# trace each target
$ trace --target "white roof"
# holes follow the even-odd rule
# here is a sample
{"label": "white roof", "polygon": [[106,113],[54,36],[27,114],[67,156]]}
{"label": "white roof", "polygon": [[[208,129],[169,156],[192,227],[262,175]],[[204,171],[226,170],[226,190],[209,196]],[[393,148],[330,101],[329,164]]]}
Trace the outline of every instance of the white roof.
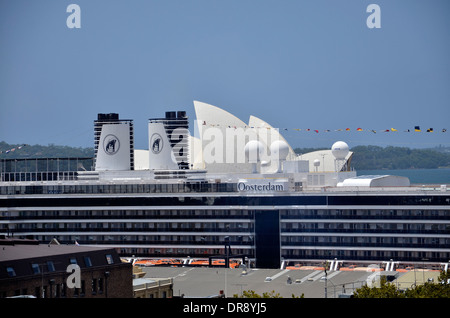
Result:
{"label": "white roof", "polygon": [[270,129],[272,130],[272,138],[271,142],[278,140],[284,141],[288,146],[289,150],[289,153],[287,159],[290,160],[295,160],[297,156],[292,148],[282,135],[281,135],[277,129],[275,129],[269,124],[261,119],[256,117],[252,115],[249,119],[249,126],[252,127],[256,127]]}
{"label": "white roof", "polygon": [[[349,160],[353,153],[349,151],[349,152],[345,158],[345,160],[337,160],[333,154],[331,149],[327,150],[320,150],[300,155],[301,160],[309,160],[309,171],[314,172],[333,172],[340,171],[345,163]],[[314,166],[314,161],[318,159],[318,166]]]}
{"label": "white roof", "polygon": [[246,127],[247,125],[241,120],[235,116],[228,112],[216,106],[205,103],[198,101],[194,101],[194,107],[196,115],[197,123],[200,129],[202,125],[206,126],[211,127],[225,128],[230,126],[233,127]]}
{"label": "white roof", "polygon": [[[236,129],[245,129],[240,131],[250,140],[258,140],[264,143],[266,156],[261,158],[261,162],[270,162],[270,158],[266,158],[269,153],[270,146],[275,140],[285,141],[289,149],[288,155],[286,159],[289,161],[309,160],[309,172],[339,172],[349,160],[353,153],[349,151],[343,160],[337,160],[331,149],[312,152],[301,156],[297,156],[292,148],[279,131],[263,120],[252,115],[249,119],[249,123],[247,124],[232,114],[216,106],[198,101],[194,101],[194,105],[197,121],[198,135],[191,139],[191,152],[190,159],[195,161],[194,166],[203,169],[213,169],[213,164],[205,164],[205,157],[210,153],[205,150],[210,140],[203,141],[203,133],[209,128],[219,129],[223,134],[223,144],[227,150],[234,150],[230,153],[243,153],[244,149],[243,145],[237,145],[233,143],[234,139],[227,138],[225,131],[228,128],[234,128],[237,134],[240,132]],[[232,165],[225,170],[230,172],[238,167]],[[223,162],[228,162],[226,160],[225,151],[223,151]],[[222,164],[220,169],[225,169]],[[318,166],[314,165],[315,160]]]}
{"label": "white roof", "polygon": [[337,186],[352,187],[406,187],[410,186],[409,178],[400,176],[386,175],[365,175],[347,179],[337,185]]}

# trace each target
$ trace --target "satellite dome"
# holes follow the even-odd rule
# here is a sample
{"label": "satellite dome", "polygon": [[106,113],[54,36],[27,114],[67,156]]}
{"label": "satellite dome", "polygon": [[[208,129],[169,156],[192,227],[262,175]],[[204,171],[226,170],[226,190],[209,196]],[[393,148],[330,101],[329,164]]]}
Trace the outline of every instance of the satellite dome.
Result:
{"label": "satellite dome", "polygon": [[271,155],[273,159],[284,160],[286,159],[289,153],[289,145],[285,142],[281,140],[277,140],[272,143],[270,147]]}
{"label": "satellite dome", "polygon": [[321,166],[320,165],[320,160],[319,159],[315,159],[313,163],[315,167]]}
{"label": "satellite dome", "polygon": [[252,140],[247,143],[245,147],[245,155],[249,162],[256,162],[260,161],[263,151],[263,145],[260,141],[254,140]]}
{"label": "satellite dome", "polygon": [[345,158],[349,152],[349,147],[346,143],[342,141],[337,141],[339,142],[335,142],[332,146],[332,153],[335,158],[339,160],[341,160],[345,159]]}

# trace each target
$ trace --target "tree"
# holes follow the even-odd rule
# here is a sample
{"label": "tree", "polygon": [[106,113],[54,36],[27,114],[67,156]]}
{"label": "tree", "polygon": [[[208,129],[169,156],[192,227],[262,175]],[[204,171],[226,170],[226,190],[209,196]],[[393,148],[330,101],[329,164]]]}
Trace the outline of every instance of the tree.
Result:
{"label": "tree", "polygon": [[268,292],[264,292],[262,295],[262,296],[256,293],[256,292],[252,290],[242,291],[242,296],[240,297],[236,294],[233,295],[234,298],[281,298],[279,294],[280,293],[275,293],[275,291]]}
{"label": "tree", "polygon": [[397,290],[394,284],[387,282],[385,277],[382,277],[380,281],[380,287],[369,287],[366,285],[356,290],[353,295],[354,298],[405,298],[404,294]]}
{"label": "tree", "polygon": [[[241,296],[237,295],[239,294],[234,294],[233,297],[236,298],[282,298],[279,293],[277,293],[273,290],[270,292],[265,292],[261,295],[257,294],[254,290],[246,290],[248,291],[243,291]],[[299,297],[298,297],[293,294],[292,293],[292,298],[304,298],[304,294],[303,294]]]}
{"label": "tree", "polygon": [[450,270],[445,271],[441,271],[440,275],[438,278],[438,282],[427,282],[423,284],[414,286],[414,287],[403,292],[397,289],[394,284],[387,282],[385,278],[382,278],[380,282],[380,287],[373,287],[371,288],[366,285],[356,290],[353,295],[354,298],[450,298]]}

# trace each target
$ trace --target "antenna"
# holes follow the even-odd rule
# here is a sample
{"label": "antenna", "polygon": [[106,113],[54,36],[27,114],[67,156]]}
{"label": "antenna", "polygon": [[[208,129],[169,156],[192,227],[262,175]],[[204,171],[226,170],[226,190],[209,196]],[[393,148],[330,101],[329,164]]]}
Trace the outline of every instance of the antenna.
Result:
{"label": "antenna", "polygon": [[[336,141],[332,146],[332,153],[335,158],[335,168],[336,172],[337,172],[341,171],[346,162],[346,159],[345,159],[349,152],[349,147],[346,142],[340,141]],[[340,165],[338,164],[341,163]]]}
{"label": "antenna", "polygon": [[320,165],[320,161],[319,159],[315,159],[313,163],[315,168],[315,172],[318,172],[318,168]]}
{"label": "antenna", "polygon": [[277,173],[283,172],[282,171],[282,161],[285,161],[289,153],[289,145],[285,142],[281,140],[276,140],[271,144],[270,148],[271,156],[272,160],[276,161],[278,166],[277,167]]}
{"label": "antenna", "polygon": [[253,173],[257,173],[257,163],[260,162],[263,150],[263,145],[260,141],[254,140],[250,140],[246,145],[244,151],[245,149],[245,156],[249,163],[252,163],[253,171]]}

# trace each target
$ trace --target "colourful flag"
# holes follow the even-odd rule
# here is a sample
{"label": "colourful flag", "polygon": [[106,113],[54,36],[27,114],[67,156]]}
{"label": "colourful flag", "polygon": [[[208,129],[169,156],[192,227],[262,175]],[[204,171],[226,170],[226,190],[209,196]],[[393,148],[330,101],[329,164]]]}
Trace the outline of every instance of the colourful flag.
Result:
{"label": "colourful flag", "polygon": [[427,132],[433,132],[433,128],[429,128],[428,130],[427,128]]}
{"label": "colourful flag", "polygon": [[393,128],[391,128],[391,131],[397,131],[397,129]]}
{"label": "colourful flag", "polygon": [[420,126],[415,126],[415,132],[420,132],[421,130],[420,131]]}
{"label": "colourful flag", "polygon": [[361,128],[357,128],[357,131],[363,131],[363,129]]}

